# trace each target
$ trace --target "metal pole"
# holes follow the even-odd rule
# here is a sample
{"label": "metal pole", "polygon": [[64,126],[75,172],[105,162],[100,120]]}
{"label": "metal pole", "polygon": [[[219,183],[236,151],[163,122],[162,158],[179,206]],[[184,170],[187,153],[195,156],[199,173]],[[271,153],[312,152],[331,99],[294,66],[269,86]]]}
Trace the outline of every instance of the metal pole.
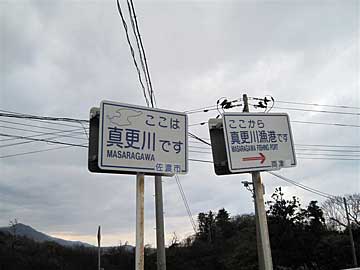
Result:
{"label": "metal pole", "polygon": [[135,270],[143,270],[144,268],[144,174],[140,173],[137,174],[136,193],[136,238],[135,261]]}
{"label": "metal pole", "polygon": [[101,238],[100,225],[98,228],[98,236],[97,234],[98,242],[98,270],[101,270],[101,242],[100,244],[101,240]]}
{"label": "metal pole", "polygon": [[[259,270],[271,270],[273,269],[271,252],[269,236],[267,220],[266,216],[265,205],[263,196],[264,192],[260,172],[252,172],[252,178],[254,193],[255,218],[256,222],[257,240],[258,257],[259,265]],[[244,107],[243,112],[249,112],[248,97],[244,93],[243,98]]]}
{"label": "metal pole", "polygon": [[160,176],[155,176],[155,195],[156,217],[156,226],[157,248],[157,270],[166,270],[166,257],[165,250],[164,229],[164,225],[163,206],[162,185],[162,177]]}
{"label": "metal pole", "polygon": [[349,215],[346,198],[344,197],[343,199],[345,207],[346,214],[347,218],[349,234],[349,236],[351,244],[352,252],[354,267],[356,267],[358,266],[354,242],[352,231]]}

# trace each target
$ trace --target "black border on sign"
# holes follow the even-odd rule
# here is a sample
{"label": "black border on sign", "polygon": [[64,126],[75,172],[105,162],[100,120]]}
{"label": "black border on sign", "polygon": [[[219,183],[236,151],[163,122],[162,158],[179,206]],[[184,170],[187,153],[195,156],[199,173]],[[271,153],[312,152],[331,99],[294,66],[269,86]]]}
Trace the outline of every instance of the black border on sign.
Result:
{"label": "black border on sign", "polygon": [[[101,102],[100,112],[104,111],[104,106],[107,105],[136,109],[155,112],[159,113],[163,112],[164,113],[171,114],[183,117],[185,116],[185,168],[180,172],[184,173],[188,172],[188,130],[187,115],[180,113],[171,111],[155,109],[140,106],[124,104],[108,101]],[[154,168],[140,167],[117,166],[109,165],[103,165],[103,132],[104,116],[104,112],[100,116],[102,117],[101,122],[102,123],[101,128],[98,132],[101,132],[101,136],[99,138],[99,144],[100,148],[99,155],[99,162],[100,168],[106,168],[110,170],[113,168],[122,169],[126,170],[127,169],[136,170],[140,172],[144,172],[141,170],[146,170],[151,173],[157,173],[161,174],[161,172],[157,172]]]}

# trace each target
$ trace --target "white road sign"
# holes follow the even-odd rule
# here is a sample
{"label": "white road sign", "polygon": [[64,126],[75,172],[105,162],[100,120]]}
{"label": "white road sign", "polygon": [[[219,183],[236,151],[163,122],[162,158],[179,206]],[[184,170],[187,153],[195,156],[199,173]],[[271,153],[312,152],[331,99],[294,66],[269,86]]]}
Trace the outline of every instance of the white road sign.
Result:
{"label": "white road sign", "polygon": [[283,113],[224,113],[223,118],[224,134],[229,167],[230,172],[235,173],[258,171],[262,171],[277,170],[283,168],[296,166],[296,160],[289,119],[288,115]]}
{"label": "white road sign", "polygon": [[175,173],[182,174],[187,173],[188,167],[187,116],[183,113],[125,104],[109,101],[102,101],[100,108],[99,143],[99,152],[98,165],[101,169],[110,170],[138,172],[167,175],[171,175]]}

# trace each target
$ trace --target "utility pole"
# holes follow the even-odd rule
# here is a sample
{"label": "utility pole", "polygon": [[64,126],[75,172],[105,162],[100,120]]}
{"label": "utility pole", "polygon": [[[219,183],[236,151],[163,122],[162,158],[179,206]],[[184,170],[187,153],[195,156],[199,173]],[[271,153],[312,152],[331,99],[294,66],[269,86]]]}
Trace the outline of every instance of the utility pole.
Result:
{"label": "utility pole", "polygon": [[164,229],[164,225],[163,206],[162,185],[162,177],[160,176],[155,176],[155,193],[156,223],[156,227],[157,249],[157,270],[166,270],[166,257],[165,250]]}
{"label": "utility pole", "polygon": [[[271,252],[269,236],[267,220],[266,216],[265,205],[263,196],[264,192],[260,172],[252,172],[252,180],[254,192],[255,217],[256,221],[257,241],[258,254],[259,268],[261,270],[273,270],[273,268]],[[249,112],[248,98],[245,93],[243,96],[244,107],[243,112]]]}
{"label": "utility pole", "polygon": [[343,199],[346,213],[348,225],[349,236],[352,250],[353,261],[354,267],[356,267],[358,266],[354,242],[352,231],[349,215],[346,198],[344,197]]}
{"label": "utility pole", "polygon": [[136,184],[136,239],[135,260],[135,270],[144,270],[144,174],[142,173],[137,173],[136,178],[137,179]]}

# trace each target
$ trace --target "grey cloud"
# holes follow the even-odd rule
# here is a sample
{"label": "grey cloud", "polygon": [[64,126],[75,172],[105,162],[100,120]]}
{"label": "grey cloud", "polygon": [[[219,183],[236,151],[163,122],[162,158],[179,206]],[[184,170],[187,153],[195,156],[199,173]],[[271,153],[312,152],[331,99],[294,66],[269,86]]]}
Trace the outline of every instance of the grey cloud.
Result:
{"label": "grey cloud", "polygon": [[[246,92],[251,96],[273,95],[275,99],[359,106],[358,76],[359,56],[358,1],[312,2],[265,2],[261,1],[193,2],[141,2],[135,3],[159,107],[181,111],[215,104],[221,96],[236,98]],[[32,1],[28,2],[1,2],[1,39],[0,108],[26,113],[87,119],[90,107],[97,106],[104,99],[139,105],[145,104],[114,1],[64,2]],[[87,149],[72,148],[0,160],[1,172],[0,192],[8,199],[0,204],[0,223],[5,225],[15,217],[44,231],[66,231],[76,233],[92,233],[98,224],[104,224],[110,233],[129,233],[134,231],[135,217],[135,176],[89,174],[87,170]],[[190,162],[190,174],[180,178],[193,214],[225,207],[233,214],[253,212],[253,207],[249,192],[239,182],[250,179],[250,174],[221,177],[215,176],[212,165]],[[359,161],[349,162],[299,160],[298,167],[278,172],[291,178],[333,194],[340,194],[358,190]],[[295,143],[358,144],[359,129],[297,124],[292,125]],[[185,223],[191,228],[175,180],[164,178],[164,201],[165,215],[169,220],[169,230],[182,230]],[[335,122],[358,124],[356,117],[288,111],[292,120]],[[263,177],[268,197],[277,186],[286,186],[288,192],[299,196],[306,201],[314,196],[264,173]],[[151,232],[154,221],[153,179],[146,179],[145,208],[147,229]],[[32,143],[16,147],[2,148],[0,155],[50,148],[54,146],[41,143]],[[191,123],[202,122],[219,114],[215,111],[188,116]],[[189,129],[202,137],[209,137],[206,125]],[[191,156],[211,160],[211,154]],[[20,132],[24,135],[35,135],[30,132]],[[72,143],[75,139],[60,139]],[[273,108],[273,112],[287,111]]]}

